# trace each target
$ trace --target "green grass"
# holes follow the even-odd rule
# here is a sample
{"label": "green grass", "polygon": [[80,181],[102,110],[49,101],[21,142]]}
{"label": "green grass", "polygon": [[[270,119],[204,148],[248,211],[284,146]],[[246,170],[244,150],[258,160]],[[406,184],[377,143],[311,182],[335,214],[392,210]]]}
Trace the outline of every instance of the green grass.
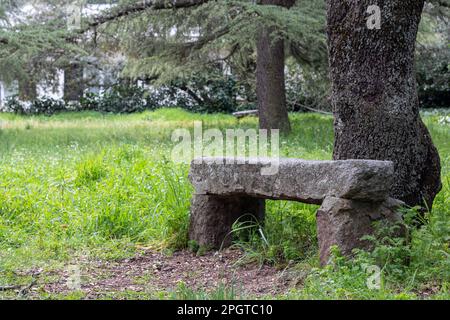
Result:
{"label": "green grass", "polygon": [[[57,269],[86,251],[92,258],[115,259],[132,256],[140,246],[148,247],[178,249],[186,247],[189,207],[192,190],[187,178],[188,166],[170,161],[170,152],[174,144],[171,140],[171,132],[177,128],[192,128],[194,121],[203,121],[204,127],[231,128],[257,128],[256,119],[251,118],[240,120],[228,115],[198,115],[175,109],[162,109],[157,111],[128,115],[104,115],[92,112],[58,114],[52,117],[25,117],[0,113],[0,285],[28,281],[16,274],[32,268]],[[449,299],[450,277],[450,207],[450,125],[442,122],[442,113],[425,115],[425,121],[440,152],[443,168],[443,189],[437,198],[428,223],[424,228],[413,233],[412,246],[407,249],[412,261],[406,267],[395,261],[387,261],[384,255],[406,250],[401,244],[379,244],[380,252],[370,256],[362,254],[358,259],[360,264],[386,261],[392,268],[386,267],[386,284],[383,289],[375,292],[367,289],[364,280],[367,276],[356,263],[349,264],[344,260],[330,268],[318,269],[315,227],[315,206],[283,201],[269,201],[267,219],[262,231],[267,241],[262,240],[260,234],[254,234],[249,241],[236,243],[247,251],[246,260],[272,263],[281,266],[294,264],[304,276],[303,285],[282,298],[419,298],[418,292],[429,286],[438,287],[432,297]],[[282,156],[310,159],[331,159],[333,138],[332,117],[314,114],[292,114],[293,134],[281,138]],[[183,287],[173,297],[209,297]],[[221,288],[216,295],[229,297],[233,289]],[[75,293],[67,298],[78,298],[80,293]],[[0,292],[0,298],[9,296]]]}

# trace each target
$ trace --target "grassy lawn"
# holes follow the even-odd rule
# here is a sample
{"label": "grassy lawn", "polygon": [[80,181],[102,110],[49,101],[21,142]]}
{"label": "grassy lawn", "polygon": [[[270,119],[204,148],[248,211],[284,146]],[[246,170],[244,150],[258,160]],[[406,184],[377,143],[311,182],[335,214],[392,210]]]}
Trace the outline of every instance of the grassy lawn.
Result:
{"label": "grassy lawn", "polygon": [[[128,115],[103,115],[96,113],[67,113],[49,117],[24,117],[0,113],[0,286],[12,284],[27,284],[30,280],[30,270],[41,270],[40,282],[51,281],[51,272],[64,268],[73,261],[86,258],[115,261],[132,257],[145,248],[168,253],[188,247],[187,235],[189,206],[192,190],[187,177],[188,165],[172,163],[170,155],[174,144],[171,140],[173,129],[193,127],[193,121],[202,120],[205,127],[226,128],[256,128],[257,122],[252,118],[239,120],[227,115],[198,115],[175,109],[162,109],[157,111]],[[444,115],[438,113],[423,115],[440,153],[443,168],[442,175],[444,187],[436,200],[433,212],[427,215],[426,225],[419,230],[413,230],[409,246],[397,239],[377,241],[377,250],[370,254],[361,252],[352,263],[336,255],[335,265],[322,269],[318,268],[317,247],[315,229],[315,206],[283,201],[269,201],[267,221],[263,228],[267,243],[257,233],[248,241],[235,244],[245,252],[243,262],[267,263],[283,270],[287,268],[298,275],[298,285],[276,297],[299,299],[327,299],[386,298],[391,299],[450,298],[450,123],[443,121]],[[283,156],[311,159],[331,159],[333,139],[332,117],[314,114],[292,114],[293,132],[289,137],[282,137],[281,146]],[[212,288],[212,293],[198,292],[181,285],[174,293],[123,294],[108,293],[105,298],[209,298],[234,297],[233,288]],[[382,266],[382,281],[380,289],[367,289],[365,264]],[[61,296],[47,295],[39,289],[36,294],[38,298],[83,298],[83,294],[78,292],[67,293]],[[18,293],[0,290],[0,298],[16,298]]]}

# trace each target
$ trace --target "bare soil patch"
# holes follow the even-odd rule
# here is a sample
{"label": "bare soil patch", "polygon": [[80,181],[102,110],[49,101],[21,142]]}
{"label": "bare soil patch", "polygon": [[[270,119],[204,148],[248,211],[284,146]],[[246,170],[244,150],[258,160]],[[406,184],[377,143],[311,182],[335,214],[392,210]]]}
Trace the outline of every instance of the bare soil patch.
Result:
{"label": "bare soil patch", "polygon": [[[238,250],[227,250],[219,254],[211,252],[201,256],[197,256],[191,252],[185,251],[176,252],[170,256],[157,252],[150,251],[130,259],[112,262],[99,261],[95,262],[83,263],[81,268],[81,290],[89,300],[109,296],[116,293],[125,292],[172,292],[176,291],[180,283],[184,283],[190,290],[210,292],[215,290],[220,286],[233,287],[238,296],[255,298],[280,294],[287,291],[290,286],[290,280],[284,276],[283,271],[267,265],[250,264],[242,265],[236,263],[243,254]],[[67,269],[54,274],[55,281],[43,285],[40,289],[49,294],[66,294],[72,291],[69,284],[71,276]]]}

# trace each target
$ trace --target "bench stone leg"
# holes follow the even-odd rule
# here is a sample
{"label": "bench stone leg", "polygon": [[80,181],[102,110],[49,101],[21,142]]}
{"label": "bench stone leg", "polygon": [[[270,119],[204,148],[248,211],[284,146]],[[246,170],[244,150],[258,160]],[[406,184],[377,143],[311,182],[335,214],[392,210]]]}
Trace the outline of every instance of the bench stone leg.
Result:
{"label": "bench stone leg", "polygon": [[[365,249],[371,249],[369,241],[360,240],[363,236],[373,234],[373,222],[380,220],[384,220],[391,223],[396,223],[401,222],[401,216],[396,211],[403,203],[393,199],[389,199],[383,203],[371,203],[344,199],[331,197],[325,199],[317,213],[317,230],[320,254],[320,261],[322,265],[326,265],[329,261],[330,255],[330,248],[335,244],[343,255],[351,256],[352,250],[356,248]],[[405,230],[400,229],[398,232],[399,237],[404,234]]]}
{"label": "bench stone leg", "polygon": [[[244,215],[251,214],[259,220],[263,221],[265,213],[265,200],[249,197],[225,197],[210,195],[194,195],[191,205],[191,211],[189,237],[200,245],[212,249],[217,249],[221,247],[231,246],[232,238],[231,232],[233,223],[238,219]],[[250,216],[241,220],[245,219],[252,220]]]}

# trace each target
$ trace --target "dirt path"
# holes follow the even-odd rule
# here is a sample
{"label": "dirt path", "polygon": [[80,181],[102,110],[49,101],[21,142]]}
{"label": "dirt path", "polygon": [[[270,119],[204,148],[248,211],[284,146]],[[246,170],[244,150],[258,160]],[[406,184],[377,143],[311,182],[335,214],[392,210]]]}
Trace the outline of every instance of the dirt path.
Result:
{"label": "dirt path", "polygon": [[[181,283],[185,283],[189,290],[210,292],[216,290],[219,286],[233,287],[239,297],[259,297],[283,293],[289,288],[289,282],[283,275],[282,271],[269,266],[260,266],[255,264],[240,266],[236,263],[242,255],[238,250],[227,250],[220,254],[209,253],[203,256],[197,256],[187,251],[177,252],[170,256],[155,252],[149,252],[131,259],[114,262],[100,262],[84,264],[80,271],[81,277],[81,290],[88,299],[116,296],[126,292],[175,292]],[[60,294],[67,294],[71,292],[70,284],[71,274],[66,270],[54,275],[55,281],[43,285],[39,290],[51,295]]]}

